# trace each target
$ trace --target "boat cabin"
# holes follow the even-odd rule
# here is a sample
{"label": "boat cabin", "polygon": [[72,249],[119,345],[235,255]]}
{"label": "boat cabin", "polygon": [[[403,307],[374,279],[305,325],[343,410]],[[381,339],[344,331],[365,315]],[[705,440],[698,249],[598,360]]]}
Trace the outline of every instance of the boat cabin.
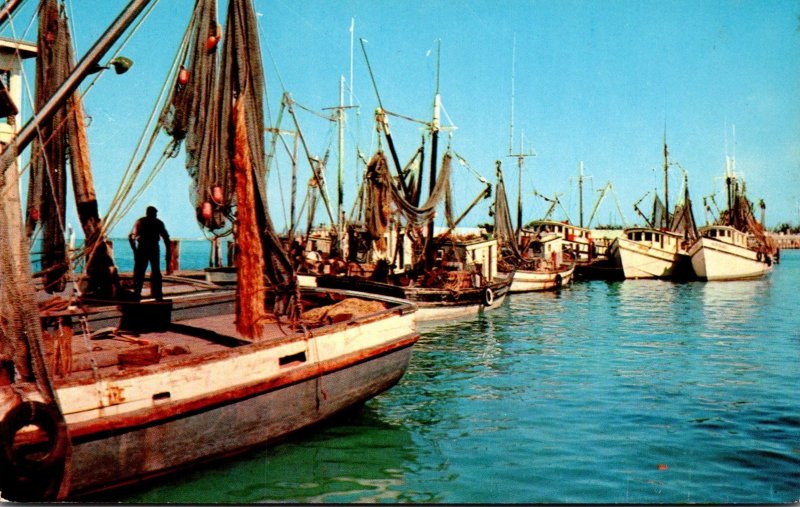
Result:
{"label": "boat cabin", "polygon": [[730,226],[707,226],[699,229],[700,235],[707,238],[713,239],[745,248],[748,248],[748,239],[746,234]]}
{"label": "boat cabin", "polygon": [[529,242],[523,253],[523,257],[527,259],[538,258],[551,261],[554,266],[558,266],[563,263],[563,256],[565,247],[563,238],[557,235],[551,234],[545,236],[538,240]]}
{"label": "boat cabin", "polygon": [[0,143],[6,145],[19,129],[19,124],[14,119],[20,110],[22,102],[22,81],[21,72],[23,59],[36,57],[37,49],[34,43],[0,37]]}
{"label": "boat cabin", "polygon": [[446,239],[440,243],[439,255],[443,255],[443,266],[460,271],[471,271],[473,266],[481,274],[484,280],[493,280],[497,275],[498,245],[496,240],[492,239],[475,238],[451,241]]}
{"label": "boat cabin", "polygon": [[683,236],[679,234],[668,231],[648,228],[631,228],[625,230],[624,235],[628,240],[638,243],[649,244],[664,249],[671,250],[680,247],[683,240]]}
{"label": "boat cabin", "polygon": [[568,252],[578,261],[588,261],[596,256],[596,250],[594,247],[594,240],[592,237],[591,230],[567,223],[550,220],[533,221],[531,228],[527,229],[523,229],[522,234],[523,244],[525,244],[525,238],[531,238],[538,237],[543,239],[549,234],[554,234],[562,240],[561,244],[563,249]]}

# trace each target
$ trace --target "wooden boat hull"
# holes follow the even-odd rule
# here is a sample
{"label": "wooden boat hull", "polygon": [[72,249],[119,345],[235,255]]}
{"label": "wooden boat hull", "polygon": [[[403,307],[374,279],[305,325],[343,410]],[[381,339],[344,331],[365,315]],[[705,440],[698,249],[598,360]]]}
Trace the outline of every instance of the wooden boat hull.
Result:
{"label": "wooden boat hull", "polygon": [[670,278],[673,274],[679,261],[679,253],[673,249],[660,249],[647,244],[643,244],[620,237],[616,240],[617,245],[614,252],[618,257],[625,279],[660,278]]}
{"label": "wooden boat hull", "polygon": [[485,287],[454,290],[439,288],[411,287],[378,282],[354,276],[318,276],[316,285],[323,287],[344,289],[375,294],[381,294],[407,300],[415,304],[418,309],[415,316],[417,322],[439,320],[468,315],[497,308],[502,305],[511,285],[511,276],[498,277]]}
{"label": "wooden boat hull", "polygon": [[[114,363],[56,379],[55,387],[72,445],[69,495],[70,499],[169,473],[200,462],[224,457],[275,441],[295,431],[321,421],[349,407],[360,404],[396,384],[407,370],[413,345],[420,338],[414,327],[414,305],[388,297],[370,296],[343,291],[325,291],[368,301],[381,301],[389,308],[339,320],[301,332],[293,332],[276,324],[268,337],[251,343],[235,336],[232,314],[195,317],[172,323],[166,331],[136,334],[135,339],[170,344],[192,338],[191,351],[147,365],[119,366]],[[17,406],[19,386],[0,387],[0,421]]]}
{"label": "wooden boat hull", "polygon": [[[286,385],[264,386],[264,392],[255,396],[243,391],[230,400],[224,392],[218,395],[218,404],[173,417],[164,410],[164,416],[132,429],[111,433],[97,431],[73,440],[73,497],[96,490],[129,484],[151,477],[175,471],[192,464],[232,455],[254,447],[266,445],[297,430],[319,422],[346,408],[356,405],[383,392],[398,382],[406,370],[411,354],[410,344],[367,361],[356,362],[339,370],[306,374],[306,380]],[[129,415],[132,420],[137,416],[147,418],[147,413]]]}
{"label": "wooden boat hull", "polygon": [[575,269],[575,265],[571,265],[567,268],[558,270],[540,271],[535,271],[518,269],[514,274],[509,293],[517,293],[552,290],[556,290],[571,283]]}
{"label": "wooden boat hull", "polygon": [[760,254],[753,250],[707,237],[701,237],[690,250],[691,262],[696,276],[703,280],[734,280],[756,278],[769,274],[773,268],[773,263],[768,256],[764,255],[759,259]]}

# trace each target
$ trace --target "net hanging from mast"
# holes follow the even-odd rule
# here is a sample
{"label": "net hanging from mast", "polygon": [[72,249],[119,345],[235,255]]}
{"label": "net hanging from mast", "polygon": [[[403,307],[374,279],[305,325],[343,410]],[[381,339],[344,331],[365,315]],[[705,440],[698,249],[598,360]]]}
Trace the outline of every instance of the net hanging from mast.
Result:
{"label": "net hanging from mast", "polygon": [[518,247],[511,218],[511,214],[501,170],[498,161],[496,190],[494,216],[494,234],[503,249],[512,256],[512,260],[522,261],[522,253]]}
{"label": "net hanging from mast", "polygon": [[[76,90],[55,114],[52,119],[41,126],[32,148],[31,172],[29,180],[26,230],[30,238],[37,226],[42,229],[42,268],[45,275],[45,289],[50,292],[63,290],[68,267],[64,234],[67,169],[68,163],[78,215],[85,237],[84,250],[88,253],[86,267],[81,278],[82,293],[110,297],[111,290],[106,273],[114,264],[102,238],[101,223],[91,170],[84,111],[80,94]],[[40,108],[60,86],[75,67],[75,56],[71,33],[63,5],[56,0],[43,0],[40,5],[36,82],[36,108]]]}
{"label": "net hanging from mast", "polygon": [[264,105],[265,85],[255,13],[251,0],[230,0],[224,30],[218,26],[215,0],[198,0],[190,24],[191,40],[181,58],[183,65],[177,76],[171,100],[161,115],[161,124],[173,138],[176,147],[185,142],[187,154],[186,165],[195,189],[194,203],[201,226],[217,235],[233,229],[237,246],[237,328],[244,336],[259,336],[264,315],[265,274],[271,285],[288,287],[293,279],[292,267],[274,230],[268,210],[265,185],[266,155],[264,136]]}
{"label": "net hanging from mast", "polygon": [[[61,107],[51,119],[40,126],[37,138],[33,141],[31,153],[31,169],[28,188],[26,227],[29,238],[38,226],[42,231],[42,269],[45,273],[45,287],[50,292],[63,290],[65,286],[64,276],[67,270],[64,230],[67,175],[67,155],[66,132],[57,128],[65,122],[66,111]],[[36,76],[35,109],[39,110],[55,92],[69,74],[67,26],[66,19],[57,0],[45,0],[40,4],[38,46],[36,61]]]}

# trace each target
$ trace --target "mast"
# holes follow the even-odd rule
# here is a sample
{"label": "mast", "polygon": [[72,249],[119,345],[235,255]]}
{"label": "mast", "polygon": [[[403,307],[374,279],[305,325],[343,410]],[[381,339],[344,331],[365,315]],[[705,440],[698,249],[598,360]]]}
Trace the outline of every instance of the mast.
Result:
{"label": "mast", "polygon": [[[380,128],[382,129],[387,141],[394,164],[398,174],[399,181],[403,194],[407,198],[411,197],[409,191],[406,185],[403,169],[400,163],[395,147],[386,115],[368,57],[364,43],[365,39],[361,38],[360,42],[362,50],[378,103],[378,109],[376,112],[376,120]],[[437,91],[438,89],[438,75],[437,77]]]}
{"label": "mast", "polygon": [[344,76],[340,76],[339,101],[339,107],[337,112],[338,134],[338,169],[337,174],[338,178],[337,183],[337,231],[338,241],[341,242],[344,228],[343,191],[344,146],[344,124],[345,120],[344,107]]}
{"label": "mast", "polygon": [[[438,41],[437,52],[437,67],[435,87],[435,92],[433,108],[433,115],[431,125],[431,156],[430,167],[429,196],[433,194],[436,184],[436,170],[438,143],[438,136],[440,124],[440,113],[441,101],[439,92],[440,48],[440,41]],[[435,249],[434,242],[434,220],[432,219],[428,222],[425,258],[425,264],[428,269],[433,268],[433,254]]]}
{"label": "mast", "polygon": [[668,150],[666,140],[666,124],[664,130],[663,140],[664,170],[664,192],[665,200],[664,198],[665,216],[665,226],[669,228],[670,218],[669,204],[668,193]]}
{"label": "mast", "polygon": [[353,80],[353,67],[354,39],[354,17],[351,17],[351,24],[349,29],[350,35],[350,58],[349,81],[349,106],[352,107],[353,105],[353,87],[354,89]]}
{"label": "mast", "polygon": [[[523,162],[523,158],[519,156],[518,161],[519,166],[518,175],[518,184],[517,207],[517,239],[519,241],[522,227],[522,180]],[[521,134],[520,147],[520,153],[524,152],[523,151],[523,143],[524,139]]]}
{"label": "mast", "polygon": [[514,33],[512,52],[512,65],[511,86],[510,123],[509,146],[509,154],[511,154],[513,150],[514,124],[515,102],[515,63],[516,41],[516,33]]}
{"label": "mast", "polygon": [[515,72],[516,50],[516,34],[514,34],[512,53],[511,100],[509,143],[509,149],[508,156],[517,158],[518,172],[517,218],[517,222],[515,234],[518,242],[520,238],[522,227],[522,175],[525,156],[535,156],[535,153],[531,152],[526,154],[524,150],[524,132],[521,132],[520,139],[520,151],[516,154],[513,153],[514,124],[515,106]]}
{"label": "mast", "polygon": [[508,156],[517,158],[518,174],[517,217],[516,233],[518,240],[521,233],[522,225],[522,176],[525,158],[536,156],[536,152],[530,149],[527,153],[524,148],[524,132],[521,132],[520,139],[520,148],[517,154],[510,151]]}
{"label": "mast", "polygon": [[579,161],[579,176],[578,180],[579,192],[579,225],[582,229],[583,225],[583,170],[584,166],[583,161]]}

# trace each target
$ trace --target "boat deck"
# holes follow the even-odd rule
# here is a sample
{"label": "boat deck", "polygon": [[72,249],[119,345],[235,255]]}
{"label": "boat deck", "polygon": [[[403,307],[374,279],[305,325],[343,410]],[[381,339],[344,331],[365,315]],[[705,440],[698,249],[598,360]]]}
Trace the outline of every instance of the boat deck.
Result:
{"label": "boat deck", "polygon": [[[203,310],[181,319],[169,318],[171,303],[146,302],[125,304],[129,309],[115,309],[117,324],[99,328],[83,328],[79,325],[59,325],[54,312],[44,318],[51,323],[44,335],[45,352],[57,379],[70,382],[109,376],[129,368],[184,362],[196,357],[232,349],[254,343],[274,343],[295,337],[303,331],[293,331],[287,319],[275,320],[270,314],[263,322],[263,333],[254,341],[237,333],[234,313],[226,298],[214,300],[202,306]],[[306,329],[357,319],[368,318],[386,309],[387,304],[342,295],[335,297],[306,295],[303,299],[309,310],[303,314],[302,323]]]}

